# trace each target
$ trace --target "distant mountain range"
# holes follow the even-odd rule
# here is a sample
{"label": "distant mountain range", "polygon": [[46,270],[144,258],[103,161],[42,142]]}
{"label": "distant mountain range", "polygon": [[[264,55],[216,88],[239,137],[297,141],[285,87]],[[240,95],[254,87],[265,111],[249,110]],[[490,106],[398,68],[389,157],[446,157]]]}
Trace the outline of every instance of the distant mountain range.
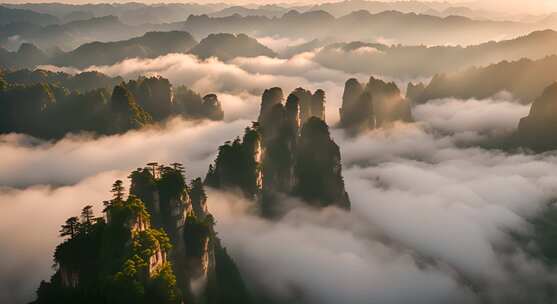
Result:
{"label": "distant mountain range", "polygon": [[[439,73],[456,71],[473,66],[481,66],[505,60],[517,60],[523,58],[540,59],[548,55],[557,54],[557,32],[550,30],[531,32],[533,33],[510,40],[494,41],[466,47],[456,46],[439,46],[429,47],[421,45],[415,46],[389,45],[374,43],[356,42],[331,44],[324,47],[316,54],[315,60],[324,66],[350,73],[377,74],[400,78],[410,78],[429,77]],[[300,51],[308,51],[301,47]]]}
{"label": "distant mountain range", "polygon": [[251,57],[264,56],[273,57],[277,55],[272,50],[261,44],[255,39],[251,38],[244,34],[240,34],[236,35],[232,34],[212,34],[202,40],[199,44],[192,48],[191,53],[202,59],[205,59],[211,57],[216,57],[222,60],[229,60],[238,57]]}
{"label": "distant mountain range", "polygon": [[[550,14],[546,16],[532,16],[505,21],[500,19],[478,18],[468,10],[445,5],[407,1],[389,3],[368,1],[347,1],[338,3],[328,3],[316,6],[287,7],[274,5],[258,6],[244,6],[177,4],[146,5],[137,3],[84,5],[44,4],[5,5],[0,12],[5,16],[0,23],[0,46],[15,49],[22,42],[30,42],[43,49],[59,47],[64,50],[72,49],[82,44],[97,41],[105,42],[128,39],[152,31],[187,31],[199,39],[213,33],[245,33],[252,36],[276,36],[311,39],[335,38],[339,41],[357,40],[409,44],[443,45],[450,44],[475,44],[491,40],[508,39],[534,31],[557,27],[557,17]],[[456,16],[460,13],[469,17]]]}
{"label": "distant mountain range", "polygon": [[97,17],[85,20],[74,21],[62,24],[54,24],[43,26],[27,22],[12,23],[0,26],[0,45],[7,46],[16,42],[25,42],[32,43],[43,49],[53,49],[57,48],[65,50],[72,49],[84,43],[96,41],[102,41],[102,42],[127,39],[136,36],[141,35],[148,31],[150,27],[140,27],[132,26],[122,23],[117,17],[111,16]]}
{"label": "distant mountain range", "polygon": [[35,12],[31,10],[21,9],[10,9],[0,5],[0,25],[5,25],[11,23],[17,23],[28,22],[39,25],[46,25],[55,24],[61,21],[56,17],[51,15]]}
{"label": "distant mountain range", "polygon": [[80,68],[84,68],[93,65],[110,65],[128,58],[152,58],[171,53],[185,53],[198,43],[189,33],[174,31],[172,32],[149,32],[142,36],[126,40],[114,42],[99,42],[87,43],[68,53],[61,53],[49,60],[49,63],[61,66],[71,66]]}
{"label": "distant mountain range", "polygon": [[216,57],[224,61],[238,57],[277,56],[274,52],[254,39],[242,34],[237,35],[231,34],[212,34],[198,43],[188,32],[173,31],[169,32],[149,32],[142,36],[126,40],[111,42],[98,42],[88,43],[68,52],[59,51],[50,53],[45,52],[33,45],[25,43],[15,53],[0,48],[0,68],[16,69],[23,68],[34,68],[39,65],[51,64],[58,66],[69,66],[79,68],[84,68],[95,65],[110,65],[129,58],[153,58],[172,53],[191,53],[202,59]]}
{"label": "distant mountain range", "polygon": [[440,16],[458,15],[476,19],[495,19],[500,20],[531,21],[541,16],[531,16],[527,14],[511,14],[495,12],[476,8],[470,8],[439,1],[381,1],[347,0],[345,1],[332,1],[314,5],[294,4],[284,4],[263,5],[251,4],[242,6],[233,4],[219,3],[204,4],[190,3],[159,3],[151,5],[136,2],[122,3],[110,3],[78,5],[57,3],[47,3],[3,4],[7,7],[30,10],[36,12],[53,15],[63,20],[74,13],[84,13],[97,17],[109,15],[116,15],[126,21],[137,22],[137,17],[149,17],[155,23],[178,21],[191,14],[206,14],[221,17],[237,14],[244,16],[255,16],[280,17],[289,10],[294,9],[301,12],[320,10],[324,11],[336,17],[346,15],[354,11],[365,10],[371,13],[377,13],[392,10],[408,13],[412,12]]}
{"label": "distant mountain range", "polygon": [[334,38],[340,41],[360,40],[365,41],[387,41],[393,44],[430,45],[463,44],[476,44],[480,42],[513,38],[533,31],[554,28],[555,24],[547,23],[527,23],[504,21],[475,20],[457,16],[440,17],[411,13],[403,13],[396,11],[388,11],[372,14],[364,10],[356,11],[338,18],[324,11],[299,12],[292,9],[281,17],[273,18],[258,16],[246,16],[236,15],[224,17],[213,17],[206,15],[192,15],[184,22],[164,25],[164,29],[174,29],[185,30],[196,36],[205,36],[211,33],[222,32],[243,33],[262,36],[276,36],[312,39]]}
{"label": "distant mountain range", "polygon": [[429,100],[444,98],[456,98],[467,99],[471,98],[482,99],[491,97],[501,92],[511,93],[519,102],[526,104],[532,102],[541,95],[545,88],[557,80],[557,55],[537,60],[523,59],[511,62],[506,61],[479,68],[474,67],[460,72],[435,75],[429,84],[410,84],[407,91],[408,97],[416,103],[423,103]]}

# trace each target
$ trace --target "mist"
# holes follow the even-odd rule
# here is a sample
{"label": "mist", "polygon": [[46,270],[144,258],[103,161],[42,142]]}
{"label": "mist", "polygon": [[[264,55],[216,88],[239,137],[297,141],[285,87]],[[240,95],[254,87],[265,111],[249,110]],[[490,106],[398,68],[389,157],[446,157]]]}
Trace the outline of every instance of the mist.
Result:
{"label": "mist", "polygon": [[226,62],[213,58],[202,60],[193,55],[185,54],[171,54],[151,59],[128,59],[110,66],[94,66],[81,70],[70,67],[42,66],[38,68],[54,71],[61,71],[74,74],[85,71],[97,71],[112,76],[121,76],[127,79],[134,79],[140,76],[150,76],[159,75],[168,79],[174,86],[185,85],[197,92],[203,94],[216,93],[221,98],[228,98],[228,102],[223,102],[225,120],[240,118],[254,119],[259,110],[260,96],[265,89],[276,86],[281,87],[286,94],[299,87],[314,91],[318,89],[323,89],[327,95],[326,117],[329,124],[335,124],[339,119],[338,109],[340,105],[344,83],[349,77],[356,77],[363,80],[370,77],[366,74],[348,74],[344,72],[325,68],[313,60],[315,54],[311,52],[296,55],[289,59],[282,59],[263,56],[251,58],[239,57]]}
{"label": "mist", "polygon": [[[531,221],[545,211],[557,195],[557,179],[553,173],[557,168],[556,154],[536,155],[518,154],[510,155],[501,151],[461,146],[481,141],[486,130],[497,129],[488,136],[503,136],[512,130],[518,116],[524,114],[524,107],[504,101],[484,101],[492,111],[500,111],[500,118],[489,125],[478,126],[474,117],[482,106],[478,102],[447,100],[417,109],[423,118],[435,117],[444,111],[459,114],[439,120],[422,120],[415,124],[399,125],[392,129],[374,131],[354,138],[334,129],[334,136],[342,151],[345,181],[352,200],[352,211],[348,213],[337,209],[315,210],[305,209],[301,203],[278,222],[270,222],[249,214],[250,203],[230,194],[210,191],[210,207],[216,217],[218,233],[235,258],[254,290],[273,295],[282,300],[309,303],[370,303],[482,303],[486,302],[503,303],[546,302],[544,287],[557,283],[554,271],[522,249],[511,234],[532,235]],[[468,107],[475,110],[456,111]]]}
{"label": "mist", "polygon": [[[281,220],[271,223],[252,214],[253,205],[232,194],[209,189],[209,207],[217,220],[217,233],[237,263],[251,290],[281,300],[295,300],[307,303],[367,303],[371,301],[383,303],[478,303],[488,300],[498,303],[544,300],[543,286],[556,283],[553,271],[516,245],[509,232],[532,236],[530,221],[540,215],[557,195],[557,154],[508,154],[502,151],[477,148],[478,144],[495,138],[508,136],[516,128],[517,120],[528,112],[528,108],[502,96],[488,100],[439,100],[415,108],[416,123],[402,124],[353,137],[336,128],[331,131],[342,152],[345,182],[352,201],[351,213],[332,208],[319,211],[306,208],[294,199],[289,199],[294,208]],[[47,280],[51,272],[51,254],[58,241],[57,232],[64,219],[77,214],[85,204],[94,204],[98,213],[100,201],[108,199],[110,185],[117,178],[124,179],[130,171],[150,161],[184,163],[188,179],[204,175],[220,144],[241,134],[250,120],[233,119],[223,122],[193,123],[175,119],[160,127],[128,132],[122,135],[99,137],[73,135],[56,142],[45,142],[22,135],[1,136],[0,154],[5,155],[0,166],[0,210],[0,239],[9,246],[1,254],[0,272],[7,284],[0,300],[10,302],[30,301],[40,280]],[[236,117],[251,116],[251,111],[238,110]],[[49,206],[48,213],[41,212],[40,206]],[[38,224],[27,226],[21,218]],[[497,113],[497,119],[485,120]],[[509,252],[509,245],[519,248]]]}
{"label": "mist", "polygon": [[[0,185],[0,303],[29,303],[37,299],[37,287],[62,268],[52,286],[56,292],[76,283],[76,290],[90,296],[81,267],[67,270],[61,258],[57,266],[52,255],[62,241],[61,224],[91,204],[96,216],[103,216],[103,201],[110,200],[113,181],[124,180],[125,196],[130,188],[130,172],[153,162],[174,167],[174,171],[152,167],[153,181],[146,170],[134,176],[152,216],[153,227],[166,230],[175,252],[163,245],[165,234],[145,232],[151,243],[141,268],[147,265],[146,287],[169,260],[178,279],[175,287],[171,275],[156,283],[190,304],[188,291],[198,297],[194,302],[228,303],[236,296],[230,289],[254,303],[337,304],[547,304],[555,301],[557,284],[557,247],[555,243],[557,216],[557,149],[550,131],[557,127],[557,88],[554,70],[557,65],[557,2],[548,0],[398,1],[285,0],[281,2],[238,0],[222,2],[205,0],[189,3],[144,0],[134,4],[119,0],[105,5],[78,5],[89,1],[61,1],[69,5],[12,0],[0,7],[5,20],[0,24],[0,105],[10,122],[0,124]],[[264,90],[280,86],[285,98],[296,88],[325,91],[324,105],[321,93],[278,107],[273,89],[263,103]],[[300,201],[304,191],[326,192],[303,179],[332,187],[334,200]],[[221,146],[245,135],[247,144],[220,149],[223,165],[206,175]],[[77,236],[90,235],[97,244],[114,241],[91,234],[91,222],[82,219]],[[263,161],[253,163],[252,136],[260,132]],[[191,180],[207,177],[207,206],[215,221],[204,210],[202,189]],[[192,261],[189,242],[199,242],[207,229],[208,241]],[[109,93],[120,80],[132,80],[158,75],[168,80],[125,83]],[[317,118],[298,129],[295,110],[299,106],[298,118],[314,116],[324,119],[329,131]],[[56,124],[55,140],[40,139],[43,128]],[[76,74],[95,71],[103,74],[70,75],[17,70],[25,68]],[[78,95],[102,83],[111,83],[100,94]],[[176,88],[184,86],[207,98],[194,98]],[[87,129],[114,135],[60,132]],[[537,149],[547,136],[549,149]],[[182,163],[187,186],[180,180],[181,167]],[[153,251],[162,264],[152,265]],[[225,188],[239,180],[240,189]],[[387,82],[369,82],[370,76]],[[353,77],[363,85],[347,83]]]}

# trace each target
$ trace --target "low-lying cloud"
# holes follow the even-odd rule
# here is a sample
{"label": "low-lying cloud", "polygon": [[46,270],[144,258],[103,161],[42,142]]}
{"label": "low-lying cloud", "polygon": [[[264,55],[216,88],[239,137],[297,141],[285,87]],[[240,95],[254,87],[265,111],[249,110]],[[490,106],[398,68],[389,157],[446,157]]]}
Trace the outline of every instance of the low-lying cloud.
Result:
{"label": "low-lying cloud", "polygon": [[281,53],[291,47],[303,44],[307,42],[307,40],[302,38],[295,38],[276,36],[265,36],[263,37],[257,37],[257,41],[271,49],[277,53]]}
{"label": "low-lying cloud", "polygon": [[69,136],[57,142],[47,142],[29,139],[26,135],[14,135],[0,136],[0,173],[0,185],[19,187],[40,184],[62,185],[75,183],[85,178],[105,171],[116,170],[130,170],[144,166],[147,162],[156,161],[164,163],[182,162],[188,170],[188,176],[204,176],[208,166],[214,159],[218,147],[224,142],[242,134],[243,130],[251,121],[239,120],[231,122],[188,122],[177,118],[168,122],[163,126],[128,132],[122,135],[104,136],[97,138],[82,136]]}
{"label": "low-lying cloud", "polygon": [[[275,299],[314,303],[540,303],[547,302],[545,290],[556,286],[555,273],[538,259],[519,247],[510,233],[532,237],[531,221],[539,216],[557,196],[557,155],[551,153],[534,155],[479,148],[477,144],[509,135],[528,110],[526,106],[498,99],[488,100],[440,100],[414,108],[417,122],[369,132],[356,137],[348,136],[338,128],[331,131],[342,152],[343,173],[352,204],[351,213],[333,209],[318,211],[297,207],[280,221],[270,222],[251,215],[248,203],[228,193],[209,190],[209,207],[216,217],[218,234],[238,264],[250,287]],[[231,94],[221,96],[234,114],[224,122],[193,123],[175,119],[163,126],[97,138],[82,136],[68,137],[57,142],[44,142],[21,135],[9,135],[0,137],[0,203],[0,243],[9,245],[0,254],[0,302],[22,303],[33,299],[33,292],[41,279],[48,280],[59,225],[68,217],[77,214],[85,204],[98,204],[107,198],[110,185],[116,178],[125,178],[128,172],[150,161],[185,163],[187,177],[203,176],[219,145],[241,134],[257,112],[251,107],[253,95]]]}
{"label": "low-lying cloud", "polygon": [[41,280],[48,281],[53,273],[51,266],[53,262],[52,258],[56,245],[62,240],[57,236],[61,225],[69,217],[79,215],[82,207],[86,205],[94,205],[96,215],[100,214],[102,201],[110,198],[109,190],[113,181],[119,178],[125,178],[127,172],[108,171],[87,178],[72,186],[56,187],[45,185],[32,186],[25,189],[17,189],[0,187],[0,243],[2,247],[0,254],[0,303],[27,303],[34,300],[35,293]]}
{"label": "low-lying cloud", "polygon": [[[262,56],[253,58],[237,58],[227,62],[223,62],[215,58],[201,60],[191,54],[172,54],[150,59],[133,58],[108,66],[91,66],[83,71],[98,71],[111,76],[121,76],[127,79],[133,79],[141,76],[160,75],[170,80],[173,85],[185,85],[202,94],[214,93],[219,94],[240,96],[260,96],[263,91],[268,88],[278,86],[282,88],[286,94],[299,87],[314,91],[321,88],[326,91],[329,104],[327,108],[327,115],[329,123],[336,123],[339,119],[338,109],[340,105],[344,83],[348,78],[356,76],[362,79],[369,77],[362,75],[350,75],[343,72],[325,68],[313,61],[314,54],[309,52],[296,55],[289,59],[281,59]],[[76,73],[81,71],[70,67],[41,66],[40,68],[56,71],[63,71],[69,73]],[[258,111],[259,102],[253,105]]]}
{"label": "low-lying cloud", "polygon": [[[303,208],[295,209],[279,222],[270,222],[251,216],[240,206],[248,204],[228,194],[210,192],[210,205],[218,220],[216,228],[254,290],[272,294],[283,300],[295,300],[307,303],[548,303],[547,286],[557,286],[557,275],[539,259],[523,250],[512,234],[519,234],[531,239],[534,232],[531,222],[543,213],[557,196],[557,154],[536,155],[510,154],[501,151],[456,145],[460,138],[433,133],[423,122],[367,133],[356,138],[348,137],[336,129],[335,137],[343,152],[344,176],[352,202],[351,214],[338,210],[310,211]],[[462,126],[449,119],[444,131],[453,125],[455,133],[462,132]],[[493,124],[506,130],[510,122]]]}

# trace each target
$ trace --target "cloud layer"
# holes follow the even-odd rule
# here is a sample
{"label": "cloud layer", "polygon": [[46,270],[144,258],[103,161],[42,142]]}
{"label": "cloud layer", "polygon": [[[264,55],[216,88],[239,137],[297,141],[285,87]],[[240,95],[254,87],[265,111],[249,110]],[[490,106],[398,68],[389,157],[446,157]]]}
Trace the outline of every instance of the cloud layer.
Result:
{"label": "cloud layer", "polygon": [[40,184],[62,185],[75,183],[85,178],[105,171],[116,170],[132,170],[151,161],[158,161],[162,163],[182,162],[192,176],[204,176],[209,163],[213,161],[219,145],[243,133],[243,129],[251,122],[244,120],[238,120],[229,123],[213,122],[194,123],[176,119],[159,128],[155,127],[139,131],[132,131],[122,135],[108,136],[97,138],[78,136],[70,136],[54,143],[33,140],[23,135],[0,136],[0,168],[0,185],[19,187]]}
{"label": "cloud layer", "polygon": [[[556,286],[556,275],[539,260],[522,250],[510,232],[532,238],[531,221],[539,216],[557,196],[557,156],[553,154],[537,155],[513,154],[460,145],[487,139],[484,131],[491,129],[489,136],[505,136],[516,124],[515,118],[525,113],[522,106],[500,101],[467,101],[445,100],[420,109],[421,117],[434,119],[372,132],[353,138],[336,129],[333,134],[342,151],[345,179],[352,202],[351,214],[337,210],[311,211],[301,207],[295,209],[279,222],[269,222],[249,215],[249,204],[232,196],[214,191],[210,193],[210,205],[218,220],[217,229],[255,291],[263,291],[284,300],[298,300],[304,303],[481,303],[485,302],[504,303],[547,302],[544,286]],[[478,124],[473,113],[481,115],[483,107],[489,112],[498,110],[499,118],[483,126]],[[435,115],[451,110],[461,109],[458,114],[439,118]]]}
{"label": "cloud layer", "polygon": [[[557,195],[557,156],[553,154],[532,155],[507,153],[480,148],[478,144],[506,136],[515,129],[518,119],[527,113],[527,107],[496,98],[492,100],[441,100],[416,107],[414,113],[418,121],[351,137],[336,129],[331,131],[342,151],[345,181],[354,207],[350,213],[332,209],[316,211],[298,207],[278,222],[268,222],[249,214],[250,205],[230,194],[209,190],[210,208],[216,215],[218,234],[237,262],[249,285],[255,290],[277,299],[301,301],[305,303],[478,303],[488,300],[496,303],[529,302],[545,302],[544,286],[556,286],[555,275],[550,269],[521,249],[510,236],[509,231],[531,237],[530,221],[538,216]],[[0,279],[5,287],[0,292],[0,302],[25,302],[31,300],[40,280],[49,278],[52,252],[56,244],[58,227],[68,217],[76,214],[84,204],[98,204],[107,197],[110,183],[149,161],[184,162],[189,177],[203,176],[219,145],[240,134],[256,112],[250,105],[259,101],[249,93],[220,95],[232,113],[225,122],[190,123],[176,119],[160,127],[97,138],[82,136],[71,136],[57,142],[44,142],[21,135],[0,136],[0,185],[0,244],[11,244],[0,255]]]}
{"label": "cloud layer", "polygon": [[[170,80],[173,85],[185,85],[202,94],[215,93],[229,97],[233,95],[245,100],[254,100],[267,88],[278,86],[282,88],[286,94],[298,87],[302,87],[313,91],[321,88],[326,91],[329,104],[327,108],[327,118],[329,123],[334,123],[339,120],[338,110],[340,106],[344,82],[349,78],[354,76],[343,72],[325,68],[313,61],[315,54],[310,52],[296,55],[289,59],[272,58],[263,56],[252,58],[237,58],[228,62],[223,62],[215,58],[201,60],[190,54],[171,54],[151,59],[128,59],[110,66],[95,66],[89,67],[84,71],[98,71],[111,76],[121,76],[127,79],[132,79],[142,75],[160,75]],[[71,73],[76,73],[81,71],[73,68],[63,68],[52,66],[41,66],[40,68]],[[259,106],[259,102],[249,104],[251,112],[257,112]],[[354,75],[365,80],[369,76],[359,75]],[[225,115],[228,114],[225,103]]]}

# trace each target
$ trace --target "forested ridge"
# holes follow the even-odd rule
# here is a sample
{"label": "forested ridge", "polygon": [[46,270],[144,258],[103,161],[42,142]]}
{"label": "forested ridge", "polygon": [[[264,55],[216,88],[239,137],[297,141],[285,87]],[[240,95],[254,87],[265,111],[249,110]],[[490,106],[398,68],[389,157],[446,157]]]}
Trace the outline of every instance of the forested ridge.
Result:
{"label": "forested ridge", "polygon": [[[251,297],[235,264],[222,246],[214,228],[215,220],[207,208],[207,197],[201,179],[193,179],[190,184],[186,183],[183,165],[176,163],[167,166],[149,162],[145,168],[139,168],[130,174],[131,185],[127,195],[122,180],[115,181],[111,189],[112,199],[103,202],[104,207],[102,217],[95,216],[91,205],[85,206],[79,216],[68,218],[61,227],[60,236],[64,239],[54,252],[55,273],[49,282],[42,282],[38,290],[36,303],[225,303],[251,303]],[[193,282],[205,281],[203,290],[193,290]]]}
{"label": "forested ridge", "polygon": [[167,79],[160,77],[140,77],[136,80],[125,81],[119,77],[112,78],[97,72],[85,72],[73,76],[62,72],[57,73],[40,70],[19,70],[0,72],[0,133],[23,133],[45,139],[61,138],[70,133],[78,133],[87,132],[101,135],[122,133],[132,129],[136,129],[177,116],[187,119],[199,119],[222,120],[225,114],[216,94],[209,94],[203,97],[185,86],[180,86],[174,89]]}

